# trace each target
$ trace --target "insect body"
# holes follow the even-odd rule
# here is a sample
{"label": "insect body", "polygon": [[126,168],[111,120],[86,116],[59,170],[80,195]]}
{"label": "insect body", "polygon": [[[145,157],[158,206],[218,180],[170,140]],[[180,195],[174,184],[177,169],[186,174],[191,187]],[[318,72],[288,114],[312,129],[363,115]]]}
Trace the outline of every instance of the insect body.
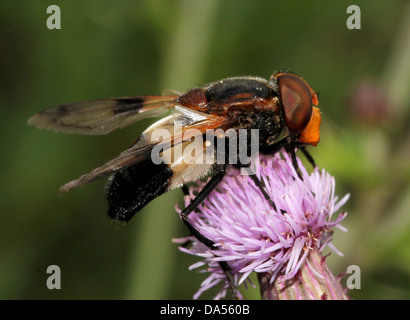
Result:
{"label": "insect body", "polygon": [[[144,118],[162,116],[172,108],[172,113],[158,121],[144,131],[135,144],[114,159],[84,175],[62,186],[60,191],[67,191],[108,175],[107,198],[109,205],[109,216],[116,221],[127,221],[153,199],[170,190],[181,187],[187,193],[187,184],[207,175],[213,176],[181,214],[182,219],[194,236],[208,247],[216,249],[213,242],[205,237],[189,222],[188,217],[219,183],[224,177],[231,156],[244,148],[248,155],[256,145],[258,151],[263,154],[274,154],[283,148],[292,156],[294,168],[298,169],[296,160],[295,149],[301,149],[314,166],[313,158],[305,150],[306,145],[316,146],[320,137],[319,129],[321,120],[320,111],[313,105],[318,105],[317,95],[301,77],[290,73],[281,72],[272,76],[269,81],[254,77],[237,77],[224,79],[199,88],[194,88],[181,95],[176,94],[161,96],[139,96],[93,100],[61,105],[42,111],[29,119],[28,123],[40,128],[75,134],[101,135],[129,125]],[[258,177],[254,174],[250,176],[267,200],[276,208]],[[226,273],[235,296],[236,289],[229,266],[224,262],[219,263]],[[229,132],[238,133],[245,132],[245,143],[241,139],[231,140]],[[239,168],[249,167],[249,162],[241,160],[232,164]],[[157,136],[158,131],[170,133],[159,140]],[[231,150],[222,154],[222,162],[219,156],[223,148]],[[251,139],[254,131],[258,132],[256,141]],[[155,150],[161,161],[155,158]],[[235,148],[231,152],[232,142]]]}
{"label": "insect body", "polygon": [[[170,190],[181,187],[186,190],[185,185],[207,175],[213,176],[205,187],[181,214],[182,218],[189,228],[199,239],[209,246],[213,245],[210,241],[200,235],[189,223],[187,217],[218,184],[224,176],[229,161],[216,161],[218,148],[211,153],[207,151],[210,144],[215,143],[208,135],[201,145],[203,152],[184,153],[177,158],[172,152],[179,148],[185,151],[193,146],[192,138],[206,137],[207,132],[214,130],[213,139],[228,141],[226,131],[234,132],[258,130],[257,146],[261,154],[273,154],[283,148],[292,155],[294,165],[297,169],[295,149],[301,149],[312,163],[313,161],[304,148],[307,145],[316,145],[319,140],[319,129],[321,118],[319,108],[312,106],[318,104],[317,95],[301,77],[290,73],[281,72],[274,75],[269,81],[254,77],[237,77],[224,79],[199,88],[192,89],[181,95],[121,97],[87,101],[57,106],[40,112],[29,119],[28,123],[37,127],[66,133],[95,135],[106,134],[116,129],[122,128],[144,118],[162,116],[171,108],[173,112],[146,129],[134,145],[123,152],[116,158],[61,187],[61,191],[67,191],[102,177],[110,176],[107,189],[107,197],[109,204],[109,216],[114,220],[127,221],[153,199]],[[159,129],[170,132],[169,136],[159,141],[154,138]],[[154,162],[152,156],[155,149],[162,150],[159,155],[165,160],[161,163]],[[268,196],[261,181],[253,174],[252,178],[269,201]],[[248,166],[248,163],[239,162],[235,164],[238,168]],[[174,133],[177,124],[180,128],[180,134]],[[205,160],[200,165],[198,160]]]}

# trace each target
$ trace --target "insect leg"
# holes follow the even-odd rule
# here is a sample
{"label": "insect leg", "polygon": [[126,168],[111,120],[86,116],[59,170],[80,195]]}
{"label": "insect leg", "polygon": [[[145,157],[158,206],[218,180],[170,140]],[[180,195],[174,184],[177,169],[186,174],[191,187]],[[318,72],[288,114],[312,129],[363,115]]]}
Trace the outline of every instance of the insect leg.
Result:
{"label": "insect leg", "polygon": [[290,154],[293,166],[295,169],[299,178],[303,181],[303,178],[300,172],[300,170],[297,161],[296,157],[295,148],[293,145],[287,145],[286,147],[285,145],[285,150]]}
{"label": "insect leg", "polygon": [[193,211],[200,205],[219,183],[223,178],[225,174],[225,171],[219,173],[213,177],[211,179],[204,187],[196,196],[186,208],[182,210],[181,214],[180,214],[183,221],[186,225],[190,231],[199,241],[212,249],[218,249],[214,246],[214,242],[205,237],[190,223],[188,219],[188,215]]}
{"label": "insect leg", "polygon": [[316,164],[313,158],[310,154],[306,149],[305,146],[302,146],[300,149],[307,159],[308,161],[312,166],[314,169],[316,166]]}
{"label": "insect leg", "polygon": [[260,149],[260,152],[263,154],[268,154],[272,155],[276,153],[282,148],[288,146],[291,142],[288,137],[286,137],[271,145],[265,148]]}
{"label": "insect leg", "polygon": [[[213,250],[219,249],[216,247],[214,242],[203,235],[190,223],[188,219],[188,215],[197,208],[222,180],[225,174],[225,166],[218,174],[211,178],[211,179],[184,210],[180,214],[183,221],[193,236],[199,241],[208,247]],[[221,261],[220,260],[219,264],[222,269],[225,273],[228,279],[229,284],[232,290],[232,294],[235,300],[238,298],[238,290],[235,283],[230,267],[227,262]]]}
{"label": "insect leg", "polygon": [[293,166],[295,169],[300,179],[303,180],[302,176],[299,169],[296,158],[295,147],[297,147],[292,141],[289,137],[286,137],[264,150],[262,150],[263,155],[264,154],[274,154],[280,150],[282,148],[284,148],[286,152],[290,154],[292,161]]}
{"label": "insect leg", "polygon": [[189,195],[189,191],[187,186],[185,185],[184,184],[181,188],[185,196]]}
{"label": "insect leg", "polygon": [[[277,207],[267,192],[266,189],[265,185],[262,180],[260,180],[257,176],[255,172],[254,174],[250,174],[249,176],[260,190],[265,198],[274,210],[277,211]],[[281,209],[280,210],[282,214],[287,212]],[[250,168],[247,170],[251,170]]]}
{"label": "insect leg", "polygon": [[251,174],[250,177],[258,188],[259,188],[265,198],[273,208],[276,212],[277,208],[275,204],[270,197],[265,188],[265,186],[263,182],[258,178],[256,174]]}

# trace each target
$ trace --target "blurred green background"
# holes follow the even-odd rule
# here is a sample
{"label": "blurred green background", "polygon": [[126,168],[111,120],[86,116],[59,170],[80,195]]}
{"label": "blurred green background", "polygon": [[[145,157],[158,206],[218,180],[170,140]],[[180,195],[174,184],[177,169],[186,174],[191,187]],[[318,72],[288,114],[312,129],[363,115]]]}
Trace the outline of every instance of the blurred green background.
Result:
{"label": "blurred green background", "polygon": [[[196,259],[180,252],[170,239],[188,235],[174,208],[174,204],[182,199],[182,191],[173,191],[152,202],[126,226],[114,224],[107,217],[103,181],[98,181],[59,197],[58,187],[109,160],[131,145],[150,121],[144,122],[105,136],[73,136],[38,130],[25,124],[32,114],[48,107],[78,100],[131,95],[160,94],[163,89],[184,90],[229,76],[252,75],[268,78],[275,70],[284,69],[301,74],[318,93],[323,117],[320,145],[309,149],[318,164],[336,177],[337,195],[352,194],[345,208],[349,213],[343,224],[350,231],[334,233],[334,243],[346,256],[340,257],[333,253],[328,260],[334,273],[341,274],[350,264],[361,267],[361,289],[349,292],[353,299],[410,299],[410,137],[408,129],[410,122],[410,3],[406,1],[272,1],[215,0],[155,1],[106,0],[60,1],[2,0],[0,6],[0,122],[0,299],[191,299],[206,276],[187,269]],[[60,265],[62,290],[49,290],[46,286],[48,265]],[[52,3],[61,8],[61,31],[46,28],[47,8]],[[348,30],[346,8],[351,4],[359,5],[361,10],[361,30]],[[258,288],[244,291],[246,299],[259,299]],[[209,292],[201,298],[212,298],[215,292]]]}

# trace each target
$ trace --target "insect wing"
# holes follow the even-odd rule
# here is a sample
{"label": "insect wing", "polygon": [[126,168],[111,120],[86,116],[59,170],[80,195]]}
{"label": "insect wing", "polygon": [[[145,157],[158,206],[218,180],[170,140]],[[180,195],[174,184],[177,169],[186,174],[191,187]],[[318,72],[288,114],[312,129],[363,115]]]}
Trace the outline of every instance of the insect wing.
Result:
{"label": "insect wing", "polygon": [[141,96],[92,100],[61,105],[47,109],[35,115],[28,120],[28,124],[34,125],[38,128],[73,134],[100,135],[109,133],[114,130],[125,127],[144,118],[162,116],[167,110],[175,105],[178,96],[173,95],[169,96]]}
{"label": "insect wing", "polygon": [[[127,168],[151,157],[154,147],[163,151],[170,149],[172,154],[173,148],[178,145],[183,143],[188,131],[194,129],[195,134],[189,136],[189,139],[195,138],[195,136],[205,134],[207,129],[217,128],[226,123],[229,119],[222,117],[203,114],[182,108],[178,108],[173,114],[156,122],[145,131],[135,145],[121,153],[118,157],[97,168],[75,180],[64,185],[59,189],[62,193],[78,187],[95,180],[112,174],[116,172]],[[169,135],[164,138],[160,141],[153,140],[153,135],[157,128],[168,131]],[[175,135],[175,123],[181,125],[181,130]]]}

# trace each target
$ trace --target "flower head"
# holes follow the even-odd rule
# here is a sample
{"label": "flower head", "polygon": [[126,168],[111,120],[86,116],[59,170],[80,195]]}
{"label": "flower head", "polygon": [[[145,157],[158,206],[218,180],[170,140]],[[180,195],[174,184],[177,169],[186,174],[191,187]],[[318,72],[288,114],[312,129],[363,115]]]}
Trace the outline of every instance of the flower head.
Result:
{"label": "flower head", "polygon": [[[192,244],[190,248],[180,247],[181,251],[201,257],[201,261],[191,266],[190,269],[205,267],[202,272],[207,271],[211,273],[193,298],[198,298],[204,291],[223,281],[223,287],[215,298],[224,297],[229,286],[224,272],[218,262],[223,261],[228,262],[237,285],[243,283],[252,272],[261,273],[271,273],[272,282],[279,273],[283,279],[291,279],[298,271],[301,265],[305,261],[309,251],[314,248],[320,251],[326,246],[339,253],[330,243],[333,227],[343,228],[338,224],[347,214],[342,212],[332,220],[333,216],[348,199],[349,194],[339,200],[335,193],[335,179],[324,170],[320,171],[316,168],[310,175],[297,158],[303,179],[299,178],[288,153],[278,153],[273,156],[260,156],[256,174],[264,184],[267,192],[275,204],[277,211],[272,207],[248,175],[240,175],[236,168],[229,168],[223,180],[201,205],[189,215],[189,221],[203,235],[214,242],[219,250],[212,250],[192,237],[175,240],[177,242],[185,242],[189,240]],[[190,195],[185,197],[186,207],[206,182],[202,182],[190,189]]]}

